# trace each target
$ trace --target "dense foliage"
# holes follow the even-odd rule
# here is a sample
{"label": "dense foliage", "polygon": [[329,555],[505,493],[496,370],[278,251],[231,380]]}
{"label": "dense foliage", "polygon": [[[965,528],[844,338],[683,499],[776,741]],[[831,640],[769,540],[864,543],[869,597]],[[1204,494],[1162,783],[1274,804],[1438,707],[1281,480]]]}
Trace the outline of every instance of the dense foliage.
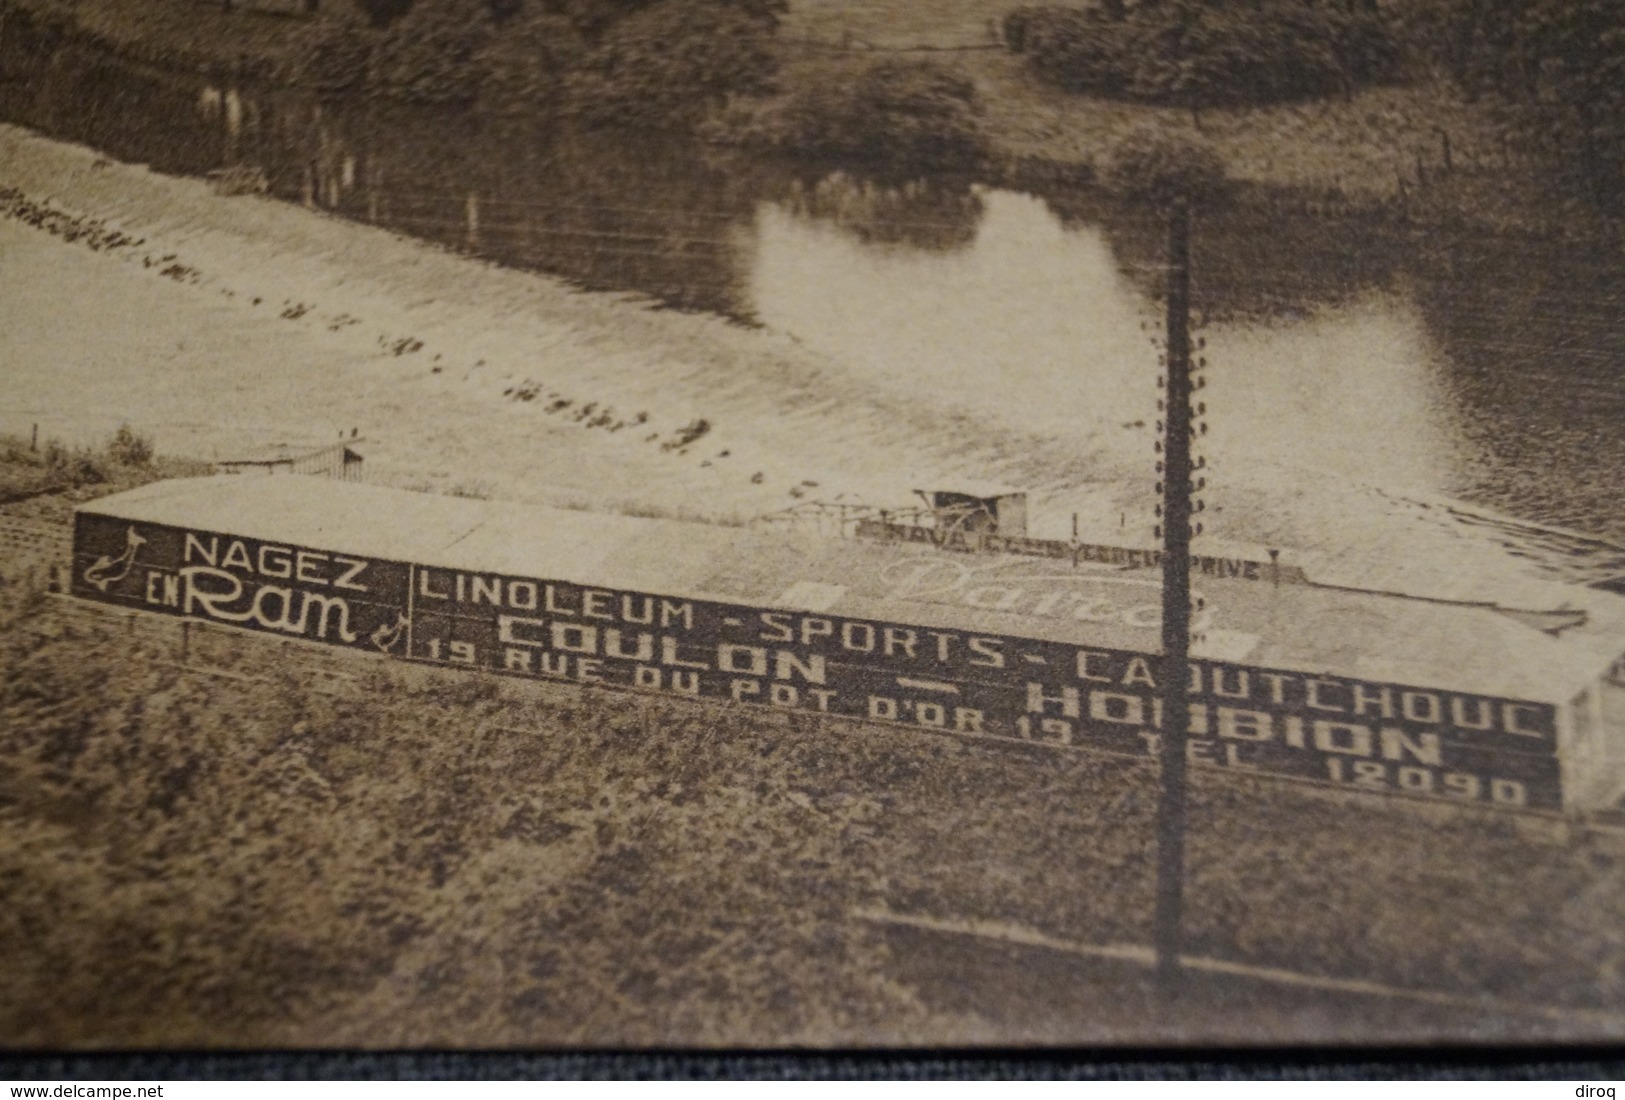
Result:
{"label": "dense foliage", "polygon": [[371,47],[369,78],[371,86],[386,95],[416,103],[468,103],[476,98],[484,71],[474,60],[492,36],[492,18],[485,0],[440,0],[436,4],[421,3],[388,27]]}
{"label": "dense foliage", "polygon": [[1120,196],[1162,207],[1180,200],[1193,206],[1210,206],[1221,200],[1230,189],[1224,161],[1209,144],[1190,139],[1173,139],[1151,129],[1132,134],[1116,147],[1102,181],[1108,190]]}
{"label": "dense foliage", "polygon": [[1483,0],[1421,0],[1406,11],[1412,39],[1426,46],[1434,62],[1471,94],[1497,99],[1509,107],[1514,129],[1529,144],[1553,153],[1569,182],[1599,206],[1618,212],[1625,209],[1625,30],[1625,5],[1615,0],[1535,0],[1511,5]]}
{"label": "dense foliage", "polygon": [[978,120],[981,108],[973,82],[931,61],[886,60],[873,65],[847,81],[808,80],[770,103],[746,106],[724,123],[729,136],[742,143],[780,149],[826,161],[832,160],[877,171],[963,171],[977,166],[986,151]]}
{"label": "dense foliage", "polygon": [[313,25],[299,76],[317,94],[332,98],[368,94],[405,103],[517,110],[618,126],[663,127],[693,125],[732,96],[763,91],[776,68],[771,43],[783,0],[427,0],[359,0],[364,20],[325,20]]}
{"label": "dense foliage", "polygon": [[569,103],[573,113],[591,123],[651,128],[675,122],[693,124],[733,95],[765,91],[776,64],[768,45],[776,22],[773,13],[728,4],[690,0],[663,0],[628,15],[611,26],[571,73]]}
{"label": "dense foliage", "polygon": [[72,447],[55,440],[32,442],[9,436],[0,436],[0,503],[42,496],[72,495],[87,491],[92,495],[129,488],[161,477],[192,476],[209,471],[203,464],[170,460],[156,461],[151,438],[123,425],[99,448]]}
{"label": "dense foliage", "polygon": [[1123,7],[1090,8],[1032,7],[1016,9],[1005,18],[1004,35],[1010,48],[1023,54],[1034,72],[1046,80],[1076,92],[1196,108],[1300,100],[1346,91],[1388,78],[1398,70],[1402,52],[1386,18],[1364,6],[1284,0],[1164,0]]}

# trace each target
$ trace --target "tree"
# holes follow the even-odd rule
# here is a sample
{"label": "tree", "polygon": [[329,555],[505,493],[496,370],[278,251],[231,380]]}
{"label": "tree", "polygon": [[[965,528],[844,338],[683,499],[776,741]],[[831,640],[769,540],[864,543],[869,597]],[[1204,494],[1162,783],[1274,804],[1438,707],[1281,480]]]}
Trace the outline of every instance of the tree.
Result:
{"label": "tree", "polygon": [[1619,189],[1625,181],[1625,49],[1625,7],[1614,0],[1544,0],[1525,7],[1514,38],[1524,56],[1520,59],[1526,71],[1537,72],[1551,96],[1548,106],[1536,99],[1536,116],[1543,115],[1555,126],[1560,142],[1567,138],[1567,160],[1577,168],[1581,182],[1598,206],[1618,208],[1623,202]]}
{"label": "tree", "polygon": [[731,97],[765,90],[777,65],[772,38],[786,0],[356,0],[368,20],[325,20],[315,27],[299,71],[304,83],[323,97],[340,98],[361,93],[428,106],[479,106],[503,114],[571,116],[592,125],[632,127],[690,127]]}
{"label": "tree", "polygon": [[416,3],[408,13],[392,24],[379,41],[371,57],[371,85],[393,98],[426,105],[466,104],[476,99],[484,73],[474,60],[493,35],[493,20],[486,0],[438,0]]}
{"label": "tree", "polygon": [[974,84],[967,79],[930,62],[887,61],[872,67],[858,80],[848,104],[847,117],[837,124],[850,135],[847,142],[853,147],[905,164],[949,169],[971,167],[983,149],[976,118],[981,111]]}
{"label": "tree", "polygon": [[1616,0],[1532,0],[1514,5],[1482,0],[1431,0],[1411,16],[1412,38],[1429,45],[1432,59],[1470,94],[1490,97],[1509,107],[1514,131],[1533,144],[1555,149],[1558,176],[1600,208],[1616,212],[1625,206],[1625,48],[1625,7]]}
{"label": "tree", "polygon": [[340,99],[366,87],[374,34],[349,21],[320,21],[310,28],[311,37],[301,55],[299,74],[301,82],[323,100]]}
{"label": "tree", "polygon": [[1007,45],[1025,54],[1032,69],[1043,78],[1073,91],[1191,107],[1262,103],[1308,99],[1387,79],[1399,70],[1400,51],[1387,18],[1362,7],[1282,0],[1144,0],[1133,7],[1094,9],[1024,8],[1013,11],[1005,23]]}
{"label": "tree", "polygon": [[1193,207],[1216,205],[1225,198],[1232,186],[1223,159],[1212,146],[1201,140],[1172,138],[1152,129],[1132,133],[1114,149],[1102,182],[1108,191],[1122,198],[1164,208],[1181,201]]}
{"label": "tree", "polygon": [[801,156],[832,160],[876,174],[909,178],[923,171],[965,171],[979,164],[986,148],[978,120],[981,109],[974,83],[934,61],[886,60],[873,65],[847,82],[810,81],[770,104],[748,104],[725,116],[713,131],[719,140],[775,148]]}
{"label": "tree", "polygon": [[499,112],[521,114],[557,112],[563,93],[564,76],[571,63],[585,54],[585,47],[575,27],[561,14],[546,12],[511,18],[479,48],[473,60],[484,75],[480,87],[481,105]]}
{"label": "tree", "polygon": [[760,4],[729,3],[724,0],[660,0],[613,23],[569,79],[570,112],[589,124],[650,128],[694,125],[731,97],[767,91],[777,63],[770,44],[777,16]]}

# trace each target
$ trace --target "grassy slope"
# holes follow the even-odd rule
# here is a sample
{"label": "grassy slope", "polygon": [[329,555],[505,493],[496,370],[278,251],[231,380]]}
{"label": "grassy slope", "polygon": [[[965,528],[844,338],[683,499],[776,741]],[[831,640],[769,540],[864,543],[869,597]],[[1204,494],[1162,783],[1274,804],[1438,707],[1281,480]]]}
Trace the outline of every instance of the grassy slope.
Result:
{"label": "grassy slope", "polygon": [[[671,703],[314,654],[222,631],[194,632],[181,665],[177,624],[80,610],[40,594],[45,560],[17,552],[0,565],[0,956],[0,1033],[14,1044],[885,1042],[1098,1034],[1130,1013],[1135,975],[1103,980],[1083,1014],[1051,1015],[1077,988],[1060,989],[1041,954],[973,979],[973,962],[945,963],[848,916],[855,907],[1011,923],[1084,943],[1146,942],[1154,775],[1145,765]],[[1332,802],[1283,785],[1199,779],[1193,802],[1189,924],[1195,953],[1318,973],[1538,1001],[1610,1007],[1625,1003],[1625,882],[1616,856],[1590,842],[1538,843],[1495,815],[1446,817]],[[1183,1021],[1148,1003],[1143,1025],[1244,1035],[1283,1004],[1204,986]],[[1291,1026],[1335,1030],[1365,1012],[1367,1027],[1442,1027],[1440,1018],[1325,1001]],[[27,502],[34,523],[66,523],[69,502],[54,496]]]}
{"label": "grassy slope", "polygon": [[[25,498],[48,495],[55,499],[40,505],[48,516],[58,513],[67,503],[85,500],[167,477],[195,476],[209,471],[207,464],[168,458],[134,460],[111,445],[99,448],[67,447],[56,441],[0,435],[0,502],[24,503]],[[130,438],[146,444],[140,436]]]}
{"label": "grassy slope", "polygon": [[[1189,111],[1089,98],[1063,92],[1033,77],[1021,58],[994,44],[993,26],[1022,0],[795,0],[782,33],[789,48],[786,81],[801,85],[850,79],[851,72],[886,56],[925,58],[958,69],[976,80],[986,109],[983,125],[997,155],[1009,161],[1034,160],[1061,165],[1099,166],[1122,137],[1142,129],[1199,134],[1223,155],[1233,176],[1248,183],[1364,202],[1392,200],[1427,186],[1441,199],[1496,215],[1515,198],[1527,202],[1530,184],[1509,177],[1499,130],[1487,106],[1465,102],[1447,82],[1425,80],[1410,86],[1370,89],[1349,97],[1295,105],[1207,110],[1196,120]],[[1444,134],[1449,136],[1452,173],[1444,175]],[[845,44],[849,53],[829,49]]]}
{"label": "grassy slope", "polygon": [[[1147,127],[1170,132],[1198,131],[1223,154],[1235,177],[1248,182],[1370,202],[1414,194],[1424,183],[1466,209],[1507,206],[1509,178],[1498,130],[1486,106],[1466,103],[1442,81],[1365,91],[1350,98],[1299,105],[1206,111],[1198,122],[1186,111],[1092,99],[1063,93],[1030,76],[1021,58],[996,45],[993,28],[1018,0],[795,0],[780,32],[785,44],[785,83],[794,87],[845,82],[881,57],[930,58],[973,77],[986,103],[985,129],[996,155],[1006,161],[1097,167],[1125,135]],[[93,34],[139,57],[216,67],[242,58],[256,68],[285,71],[308,45],[309,20],[224,9],[205,0],[170,2],[119,0],[4,0],[4,4],[66,12]],[[1445,179],[1443,136],[1448,134],[1454,173]],[[323,18],[332,18],[345,9],[329,4]]]}

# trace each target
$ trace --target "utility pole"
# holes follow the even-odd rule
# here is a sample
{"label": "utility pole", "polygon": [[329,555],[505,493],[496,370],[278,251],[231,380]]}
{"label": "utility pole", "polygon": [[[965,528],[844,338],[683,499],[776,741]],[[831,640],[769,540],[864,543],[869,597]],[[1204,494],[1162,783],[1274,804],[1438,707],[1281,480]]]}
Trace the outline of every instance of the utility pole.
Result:
{"label": "utility pole", "polygon": [[1190,568],[1192,527],[1193,437],[1190,313],[1190,211],[1181,199],[1175,203],[1170,217],[1166,296],[1166,364],[1161,473],[1162,615],[1160,786],[1157,819],[1157,861],[1154,941],[1158,984],[1165,993],[1175,991],[1181,980],[1182,914],[1186,812],[1189,657],[1191,613]]}

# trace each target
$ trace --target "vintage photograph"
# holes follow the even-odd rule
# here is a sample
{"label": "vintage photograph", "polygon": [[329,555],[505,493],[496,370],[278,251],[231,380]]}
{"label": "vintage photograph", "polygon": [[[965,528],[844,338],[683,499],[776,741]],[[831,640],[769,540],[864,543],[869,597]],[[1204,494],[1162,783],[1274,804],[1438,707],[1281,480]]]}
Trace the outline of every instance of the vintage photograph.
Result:
{"label": "vintage photograph", "polygon": [[0,4],[0,1048],[23,1050],[1166,1047],[1625,1041],[1625,501],[1625,6],[1614,0],[20,0]]}

